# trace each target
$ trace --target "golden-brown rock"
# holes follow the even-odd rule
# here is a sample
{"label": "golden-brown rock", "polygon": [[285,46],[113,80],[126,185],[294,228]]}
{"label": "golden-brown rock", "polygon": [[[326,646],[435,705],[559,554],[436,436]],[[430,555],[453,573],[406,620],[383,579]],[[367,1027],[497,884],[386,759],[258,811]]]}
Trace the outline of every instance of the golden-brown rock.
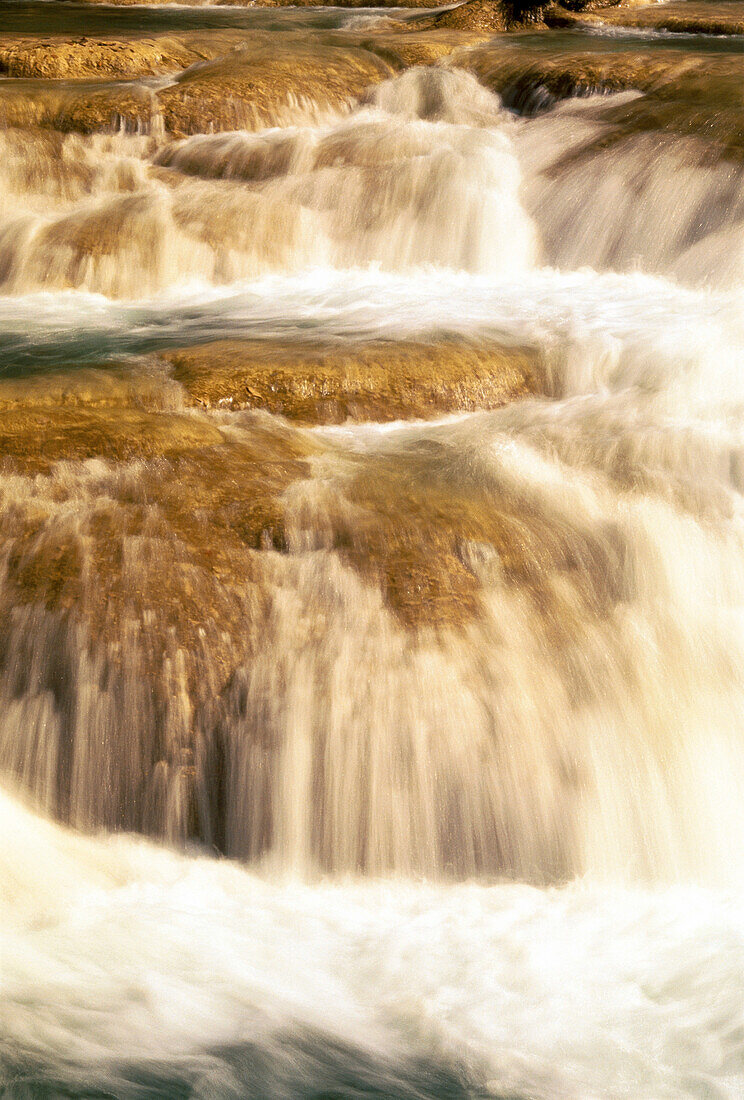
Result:
{"label": "golden-brown rock", "polygon": [[[456,50],[445,62],[472,72],[487,87],[503,95],[509,105],[529,111],[534,89],[540,89],[540,104],[550,98],[561,99],[585,93],[636,90],[645,93],[630,104],[609,105],[604,118],[608,125],[599,141],[603,146],[648,131],[700,137],[706,144],[708,156],[740,160],[744,155],[744,83],[741,79],[741,62],[739,56],[713,56],[684,49],[644,49],[636,46],[604,52],[599,50],[553,51],[535,47],[529,40],[522,47],[516,35],[508,46],[495,41],[467,50]],[[593,144],[585,150],[587,156],[597,147]]]}
{"label": "golden-brown rock", "polygon": [[179,135],[234,128],[257,128],[295,119],[304,112],[310,116],[317,111],[347,109],[365,88],[390,76],[392,70],[380,57],[357,47],[344,48],[319,45],[304,45],[294,37],[282,42],[262,43],[259,39],[219,60],[185,72],[175,83],[157,95],[167,131]]}
{"label": "golden-brown rock", "polygon": [[433,26],[429,29],[423,19],[421,23],[401,23],[395,31],[380,30],[371,35],[358,39],[358,45],[376,54],[398,71],[414,66],[434,64],[452,54],[454,50],[475,45],[489,37],[493,31],[464,30]]}
{"label": "golden-brown rock", "polygon": [[173,367],[173,377],[184,386],[192,399],[205,407],[260,408],[306,423],[339,423],[348,419],[383,421],[409,417],[432,417],[445,412],[497,407],[534,390],[538,384],[535,357],[522,350],[455,342],[432,344],[372,341],[323,347],[304,345],[288,347],[277,342],[224,341],[162,354]]}
{"label": "golden-brown rock", "polygon": [[135,34],[105,37],[93,36],[64,37],[59,35],[47,37],[23,35],[6,35],[0,46],[0,72],[10,77],[74,80],[89,78],[124,78],[177,72],[199,61],[223,55],[240,44],[246,37],[244,32],[217,30],[208,33],[187,32],[176,35],[143,36]]}
{"label": "golden-brown rock", "polygon": [[[744,4],[739,0],[726,0],[722,3],[711,0],[672,0],[668,3],[629,3],[627,1],[605,10],[605,5],[598,3],[589,3],[584,11],[571,13],[575,23],[665,30],[676,33],[726,35],[744,35]],[[574,8],[569,2],[565,7]]]}
{"label": "golden-brown rock", "polygon": [[[58,43],[50,54],[28,47],[15,53],[8,47],[7,65],[28,74],[0,88],[0,120],[3,125],[22,128],[45,127],[85,133],[108,129],[151,130],[166,129],[176,135],[240,128],[253,129],[315,118],[351,107],[368,86],[392,76],[393,69],[380,55],[359,47],[357,39],[339,39],[337,44],[312,43],[295,33],[217,32],[213,35],[173,40],[171,49],[159,41],[132,45],[132,53],[114,47],[114,42]],[[181,68],[180,61],[188,66],[165,87],[111,78]],[[86,79],[53,79],[63,76]]]}
{"label": "golden-brown rock", "polygon": [[[535,365],[525,352],[447,343],[433,346],[371,343],[336,349],[291,349],[269,344],[226,342],[167,354],[173,379],[156,363],[59,373],[51,378],[0,382],[0,446],[2,478],[29,475],[49,481],[50,489],[34,494],[33,505],[13,507],[4,530],[11,544],[7,575],[19,601],[42,603],[50,609],[74,608],[98,635],[117,628],[118,617],[151,610],[164,631],[177,628],[179,645],[194,646],[200,619],[198,587],[207,585],[229,632],[231,589],[259,583],[263,567],[253,555],[268,547],[284,549],[317,537],[316,524],[344,561],[382,592],[390,608],[408,626],[455,624],[477,612],[480,583],[462,548],[470,539],[496,548],[507,570],[529,569],[528,532],[515,509],[499,511],[440,480],[435,450],[409,451],[390,458],[349,454],[330,439],[286,426],[262,410],[279,411],[304,421],[336,422],[347,417],[385,419],[502,404],[535,388]],[[155,539],[161,550],[138,563],[138,591],[132,591],[125,564],[127,545]],[[314,460],[321,459],[318,485],[300,514],[286,511],[290,486],[314,477]],[[91,459],[104,462],[106,490],[96,489]],[[180,385],[201,407],[189,412],[178,405]],[[209,413],[203,406],[259,409],[256,413]],[[57,505],[70,493],[78,500],[74,514]]]}
{"label": "golden-brown rock", "polygon": [[158,115],[157,99],[152,89],[131,83],[63,83],[50,80],[27,80],[17,79],[0,87],[0,123],[4,127],[32,130],[36,128],[49,128],[64,132],[88,133],[117,130],[123,127],[129,130],[149,129]]}

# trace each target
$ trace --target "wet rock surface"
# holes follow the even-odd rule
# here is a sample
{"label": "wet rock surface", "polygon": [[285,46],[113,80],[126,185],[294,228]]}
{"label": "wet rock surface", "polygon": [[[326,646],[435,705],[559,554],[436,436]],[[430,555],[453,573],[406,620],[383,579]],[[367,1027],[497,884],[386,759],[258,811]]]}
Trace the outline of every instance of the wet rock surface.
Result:
{"label": "wet rock surface", "polygon": [[105,78],[127,78],[178,72],[197,62],[223,55],[244,40],[243,32],[214,31],[209,33],[187,33],[155,36],[133,35],[105,38],[85,35],[73,38],[58,36],[5,35],[0,46],[0,73],[9,77],[72,80],[94,77]]}
{"label": "wet rock surface", "polygon": [[[111,592],[117,570],[91,584],[90,569],[108,570],[123,557],[113,546],[123,538],[167,538],[203,556],[200,568],[243,569],[245,551],[298,548],[317,522],[314,538],[328,540],[368,580],[381,584],[394,610],[407,622],[428,621],[431,605],[419,602],[423,585],[438,611],[436,621],[474,613],[478,581],[457,557],[458,539],[490,537],[473,503],[460,507],[440,486],[441,506],[428,536],[420,525],[430,492],[425,477],[417,491],[410,482],[419,461],[412,455],[399,466],[346,453],[345,445],[284,426],[267,413],[279,413],[309,425],[376,418],[383,420],[497,406],[535,390],[535,364],[524,352],[451,345],[370,344],[326,350],[225,342],[166,354],[144,366],[58,373],[50,379],[0,382],[0,445],[11,527],[9,577],[19,598],[54,608],[62,606],[115,628],[114,604],[94,606],[99,585]],[[79,502],[101,477],[107,483],[107,504],[93,506],[90,530],[75,519],[76,536],[61,536],[65,500]],[[329,493],[331,483],[297,513],[287,489],[310,478],[312,461],[321,480],[333,470],[338,486]],[[37,479],[38,504],[15,508],[10,501],[19,478]],[[368,520],[352,538],[348,510],[352,503],[368,512]],[[150,577],[146,586],[157,615],[162,582]],[[411,512],[407,533],[395,532],[406,510]],[[79,600],[84,574],[90,601]],[[159,577],[165,566],[154,557],[150,563]],[[254,409],[255,413],[221,413],[219,409]],[[216,413],[187,409],[189,401]],[[50,511],[41,501],[59,504]],[[161,591],[172,591],[173,579]]]}
{"label": "wet rock surface", "polygon": [[320,45],[308,47],[296,40],[286,42],[280,51],[275,43],[259,39],[222,59],[187,71],[170,87],[163,90],[157,98],[166,129],[175,134],[197,133],[212,129],[232,129],[276,124],[283,110],[289,115],[293,107],[323,109],[348,107],[370,85],[388,77],[392,71],[382,60],[370,52],[353,47],[342,49]]}
{"label": "wet rock surface", "polygon": [[326,33],[309,40],[295,32],[281,33],[223,31],[154,39],[58,41],[23,40],[0,47],[0,71],[13,78],[0,86],[0,120],[4,126],[53,128],[65,132],[91,133],[123,127],[131,131],[166,131],[177,136],[216,130],[255,129],[302,119],[315,120],[325,113],[347,111],[373,85],[410,66],[435,63],[459,48],[481,41],[483,35],[444,29],[410,29],[406,23],[393,33],[383,27],[375,33]]}
{"label": "wet rock surface", "polygon": [[603,143],[616,143],[645,132],[701,137],[705,141],[707,156],[739,161],[744,153],[744,133],[740,124],[744,105],[744,89],[740,77],[742,61],[740,56],[710,56],[670,45],[663,50],[616,44],[612,50],[603,49],[601,42],[590,49],[571,48],[551,53],[548,33],[543,44],[536,44],[533,36],[489,43],[453,53],[446,63],[469,70],[484,84],[502,96],[505,103],[523,114],[533,115],[552,108],[557,101],[599,93],[609,93],[633,90],[644,93],[632,102],[617,106],[609,105],[605,120],[611,124],[599,140]]}
{"label": "wet rock surface", "polygon": [[[507,572],[527,563],[522,525],[507,512],[497,514],[467,485],[436,478],[438,444],[429,455],[399,449],[388,457],[363,455],[341,437],[291,427],[259,407],[258,387],[275,403],[274,379],[287,375],[287,349],[252,350],[236,380],[234,348],[224,373],[225,346],[215,348],[211,377],[204,348],[144,362],[99,370],[57,372],[52,378],[0,382],[0,510],[4,533],[1,556],[0,618],[7,641],[0,677],[20,659],[25,637],[36,636],[36,649],[26,659],[31,674],[55,681],[44,721],[47,735],[67,744],[69,768],[82,780],[98,774],[101,788],[82,816],[76,810],[76,780],[65,770],[47,791],[47,809],[78,824],[132,828],[183,839],[190,834],[237,854],[241,842],[225,836],[220,805],[203,787],[215,775],[216,727],[250,663],[259,661],[288,600],[297,602],[296,635],[323,632],[323,610],[311,594],[320,583],[367,602],[373,628],[398,639],[401,631],[457,630],[480,614],[482,579],[470,556],[501,555]],[[443,378],[459,376],[466,408],[487,380],[467,377],[468,352],[439,349],[387,349],[387,371],[379,368],[380,349],[324,357],[335,366],[324,374],[318,353],[292,356],[292,373],[317,392],[324,379],[363,375],[370,405],[418,384],[426,411],[437,363]],[[225,390],[243,403],[248,384],[256,411],[227,412],[185,408],[183,398],[212,401]],[[515,366],[525,372],[524,356],[511,352],[486,357],[491,374],[505,370],[503,398],[513,391]],[[292,394],[304,420],[313,412],[325,420],[322,402]],[[80,693],[94,669],[95,688],[94,717]],[[133,708],[131,723],[115,712],[123,692]],[[126,739],[131,767],[122,765],[121,746]],[[306,373],[320,362],[319,379]],[[35,721],[25,713],[26,735]]]}
{"label": "wet rock surface", "polygon": [[456,6],[423,18],[420,24],[437,28],[463,30],[490,34],[524,28],[525,25],[542,25],[544,9],[549,5],[537,3],[522,3],[518,0],[466,0]]}
{"label": "wet rock surface", "polygon": [[606,5],[599,3],[590,3],[584,6],[565,4],[566,8],[578,14],[578,21],[590,24],[668,31],[674,33],[717,35],[744,35],[744,7],[739,0],[726,0],[722,3],[691,0],[672,0],[668,3],[643,4],[613,3]]}
{"label": "wet rock surface", "polygon": [[[304,106],[309,117],[325,109],[347,109],[367,86],[389,76],[392,70],[381,58],[352,44],[341,46],[306,45],[295,33],[286,36],[280,49],[263,33],[240,34],[216,32],[213,40],[200,37],[193,41],[137,43],[129,50],[104,42],[60,45],[51,52],[47,47],[6,49],[8,68],[17,70],[18,79],[0,87],[0,118],[6,126],[41,126],[86,133],[123,126],[131,130],[165,129],[175,135],[245,127],[253,129],[301,114]],[[110,79],[144,74],[173,73],[173,79],[163,85]],[[108,82],[81,83],[81,78],[108,77]]]}
{"label": "wet rock surface", "polygon": [[523,351],[454,343],[437,345],[373,342],[323,348],[316,345],[286,347],[280,343],[224,341],[199,347],[163,353],[164,360],[172,365],[173,377],[184,386],[191,399],[204,407],[259,408],[305,423],[342,423],[347,420],[372,420],[380,422],[413,417],[427,418],[450,412],[497,407],[537,389],[537,365],[534,357]]}

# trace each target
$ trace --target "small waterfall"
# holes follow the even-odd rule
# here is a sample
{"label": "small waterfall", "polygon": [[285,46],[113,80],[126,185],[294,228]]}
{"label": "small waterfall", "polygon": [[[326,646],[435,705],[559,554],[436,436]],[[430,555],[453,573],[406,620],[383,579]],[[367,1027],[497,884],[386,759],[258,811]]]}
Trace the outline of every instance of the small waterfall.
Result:
{"label": "small waterfall", "polygon": [[607,120],[636,101],[636,93],[624,93],[598,101],[570,102],[526,126],[517,142],[528,183],[524,202],[537,221],[546,262],[567,270],[586,264],[597,270],[628,271],[637,270],[672,277],[687,285],[725,288],[742,285],[744,278],[744,176],[737,160],[712,157],[699,138],[652,134],[635,135],[620,142],[602,140],[614,130]]}
{"label": "small waterfall", "polygon": [[[450,423],[332,433],[291,426],[265,414],[191,409],[157,356],[123,398],[74,397],[46,466],[24,456],[0,481],[4,544],[0,593],[0,763],[49,813],[82,829],[134,830],[180,842],[194,840],[248,861],[314,871],[463,878],[481,874],[550,884],[575,878],[739,880],[744,754],[741,720],[742,485],[741,360],[744,341],[732,302],[631,274],[607,277],[537,272],[539,248],[557,264],[679,272],[737,221],[740,201],[739,169],[693,164],[681,144],[649,161],[644,143],[582,159],[578,152],[603,132],[607,101],[570,104],[530,123],[506,115],[497,97],[457,70],[414,69],[373,89],[353,115],[320,125],[200,135],[171,143],[155,136],[37,137],[28,147],[6,132],[1,170],[11,199],[0,235],[0,270],[6,295],[71,288],[116,298],[310,269],[342,270],[345,289],[381,278],[386,326],[405,330],[417,308],[390,296],[389,270],[426,298],[428,280],[445,279],[439,323],[472,339],[533,348],[542,395]],[[24,438],[24,417],[45,417],[36,396],[19,397],[5,413]],[[354,289],[336,313],[337,339],[364,320]],[[684,203],[665,197],[685,164]],[[76,458],[77,440],[95,440],[92,461]],[[624,201],[607,206],[615,181],[622,181]]]}
{"label": "small waterfall", "polygon": [[[342,268],[373,265],[400,272],[426,264],[507,277],[529,269],[535,257],[535,232],[518,199],[519,173],[497,100],[466,74],[416,75],[416,70],[382,87],[373,96],[376,104],[334,124],[199,136],[158,147],[153,138],[72,139],[53,168],[43,144],[38,150],[40,204],[29,179],[27,155],[18,163],[17,148],[5,175],[14,199],[0,229],[0,289],[13,294],[69,287],[126,299],[197,280],[217,285],[279,271],[286,273],[326,265]],[[76,158],[83,157],[89,177],[82,186],[61,179],[54,189],[57,209],[50,205],[48,172],[72,174]],[[447,120],[473,115],[481,125],[476,130]]]}
{"label": "small waterfall", "polygon": [[[657,314],[609,315],[599,295],[596,317],[582,321],[575,315],[569,341],[560,321],[541,335],[545,395],[451,423],[336,432],[295,428],[254,413],[179,412],[178,390],[162,377],[159,457],[133,463],[62,463],[43,474],[4,477],[0,502],[6,534],[2,614],[0,761],[54,814],[82,828],[134,829],[176,840],[198,839],[234,856],[312,871],[506,876],[541,883],[576,877],[729,882],[739,878],[744,760],[741,724],[742,470],[740,327],[734,311],[711,322],[705,297],[675,340]],[[280,481],[264,485],[264,463],[279,463]]]}

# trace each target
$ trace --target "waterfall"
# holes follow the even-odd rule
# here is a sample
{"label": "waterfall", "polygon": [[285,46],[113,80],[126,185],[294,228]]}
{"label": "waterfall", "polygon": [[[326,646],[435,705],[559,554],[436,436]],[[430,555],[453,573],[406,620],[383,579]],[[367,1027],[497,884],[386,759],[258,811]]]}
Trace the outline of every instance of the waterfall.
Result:
{"label": "waterfall", "polygon": [[[547,50],[540,33],[508,45],[468,43],[438,64],[404,66],[387,40],[406,28],[371,11],[347,23],[331,13],[320,49],[379,79],[328,102],[293,95],[197,133],[170,132],[156,95],[189,84],[176,73],[131,84],[154,103],[151,125],[64,133],[40,115],[0,130],[0,768],[0,967],[9,1009],[0,1023],[0,1088],[10,1096],[486,1099],[739,1097],[742,1088],[744,748],[744,183],[740,159],[704,131],[637,123],[654,85],[562,100],[530,84],[534,118],[508,110],[481,58],[491,51]],[[29,81],[29,109],[83,93],[76,81]],[[307,33],[321,13],[281,16]],[[211,54],[187,78],[221,72]]]}

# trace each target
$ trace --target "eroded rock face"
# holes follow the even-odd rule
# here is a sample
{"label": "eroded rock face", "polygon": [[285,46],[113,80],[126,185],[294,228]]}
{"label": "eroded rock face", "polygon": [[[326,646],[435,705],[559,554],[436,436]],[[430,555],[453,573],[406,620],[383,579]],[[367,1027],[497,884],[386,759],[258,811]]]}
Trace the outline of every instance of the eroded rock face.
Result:
{"label": "eroded rock face", "polygon": [[[51,378],[0,382],[0,440],[8,507],[18,478],[30,478],[49,488],[52,502],[67,500],[75,485],[105,477],[109,503],[117,499],[129,516],[127,531],[133,538],[132,515],[142,524],[167,522],[176,536],[205,557],[274,545],[284,549],[303,534],[288,534],[287,489],[312,476],[312,462],[339,478],[333,509],[325,487],[318,498],[324,531],[333,511],[334,543],[349,550],[348,558],[364,577],[380,580],[394,569],[380,552],[393,537],[396,511],[411,506],[411,525],[418,525],[427,509],[419,495],[441,494],[442,510],[431,509],[453,538],[488,534],[475,520],[474,502],[447,515],[446,490],[429,485],[422,467],[420,489],[413,491],[411,478],[420,463],[414,454],[404,461],[401,482],[395,460],[361,456],[330,437],[291,428],[267,414],[275,412],[308,425],[424,416],[502,405],[534,392],[539,382],[536,361],[524,351],[454,344],[343,344],[324,349],[228,341],[165,353],[143,366],[59,373]],[[19,600],[76,609],[85,554],[94,552],[85,569],[112,566],[107,541],[118,536],[106,523],[69,552],[53,548],[66,545],[45,522],[45,508],[32,506],[25,526],[22,509],[15,512],[20,540],[13,552],[11,574]],[[366,503],[378,517],[371,543],[351,536],[344,500]],[[440,536],[419,557],[446,588],[448,567],[428,554]],[[256,412],[206,412],[210,408]],[[465,614],[473,603],[466,600],[459,609]],[[115,574],[99,581],[110,588]],[[430,609],[419,603],[420,613],[428,617]],[[414,620],[413,601],[405,617]],[[464,530],[451,534],[461,520]]]}

